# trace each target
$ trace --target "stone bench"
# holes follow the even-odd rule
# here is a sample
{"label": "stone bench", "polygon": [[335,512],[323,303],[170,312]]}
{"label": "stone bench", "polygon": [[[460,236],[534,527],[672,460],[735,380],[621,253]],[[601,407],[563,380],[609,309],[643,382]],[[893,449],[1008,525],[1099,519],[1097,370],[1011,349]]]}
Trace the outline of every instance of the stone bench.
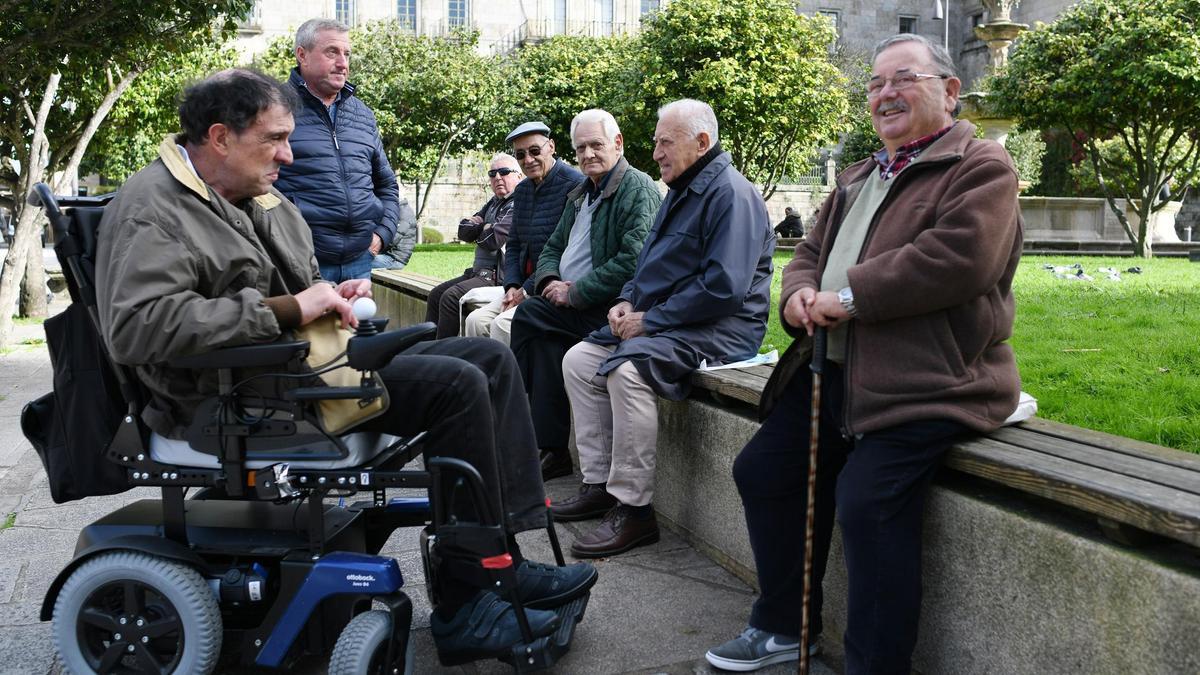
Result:
{"label": "stone bench", "polygon": [[[1200,673],[1200,514],[1200,457],[1037,418],[954,447],[930,494],[924,534],[924,602],[914,668],[923,673]],[[662,523],[752,585],[756,583],[742,509],[731,476],[733,460],[758,427],[754,411],[771,367],[694,374],[695,395],[681,402],[661,401],[655,505]],[[406,273],[375,271],[375,293],[382,312],[400,323],[403,316],[425,316],[421,287],[432,288],[438,281]],[[835,535],[827,578],[822,646],[826,660],[839,665],[845,613],[845,578],[839,536]]]}
{"label": "stone bench", "polygon": [[[1036,418],[953,446],[931,493],[926,517],[924,565],[925,597],[914,667],[924,673],[1010,672],[1161,673],[1200,672],[1200,646],[1194,636],[1200,628],[1200,456]],[[733,458],[758,427],[754,409],[772,368],[696,373],[694,398],[680,403],[662,402],[657,508],[702,549],[751,582],[753,563],[731,474]],[[826,581],[824,652],[836,661],[842,652],[838,637],[844,628],[845,575],[837,535]],[[797,422],[809,413],[797,410]]]}

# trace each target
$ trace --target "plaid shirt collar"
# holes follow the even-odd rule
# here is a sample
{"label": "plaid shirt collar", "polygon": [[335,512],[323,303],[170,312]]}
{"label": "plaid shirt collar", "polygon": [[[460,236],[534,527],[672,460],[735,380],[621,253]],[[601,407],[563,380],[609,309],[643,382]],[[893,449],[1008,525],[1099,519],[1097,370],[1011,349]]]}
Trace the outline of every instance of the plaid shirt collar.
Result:
{"label": "plaid shirt collar", "polygon": [[919,156],[921,152],[947,133],[953,126],[953,124],[936,132],[914,140],[899,147],[891,161],[889,162],[886,148],[877,151],[873,157],[879,167],[880,177],[885,180],[889,180],[899,173]]}

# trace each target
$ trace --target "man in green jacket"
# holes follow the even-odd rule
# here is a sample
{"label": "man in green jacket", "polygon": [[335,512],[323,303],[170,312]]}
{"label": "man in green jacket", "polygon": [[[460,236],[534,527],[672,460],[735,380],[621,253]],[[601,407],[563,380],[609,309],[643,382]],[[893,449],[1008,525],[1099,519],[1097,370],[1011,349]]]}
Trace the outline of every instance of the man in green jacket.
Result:
{"label": "man in green jacket", "polygon": [[563,385],[562,360],[567,350],[589,333],[607,323],[607,311],[625,283],[632,277],[636,262],[662,198],[650,176],[630,166],[623,156],[623,139],[615,119],[606,110],[592,109],[580,113],[571,121],[571,138],[580,167],[588,179],[568,194],[562,216],[539,257],[534,276],[535,295],[520,304],[512,322],[511,347],[516,356],[530,404],[542,463],[543,480],[571,474],[573,468],[567,448],[570,420],[569,402]]}

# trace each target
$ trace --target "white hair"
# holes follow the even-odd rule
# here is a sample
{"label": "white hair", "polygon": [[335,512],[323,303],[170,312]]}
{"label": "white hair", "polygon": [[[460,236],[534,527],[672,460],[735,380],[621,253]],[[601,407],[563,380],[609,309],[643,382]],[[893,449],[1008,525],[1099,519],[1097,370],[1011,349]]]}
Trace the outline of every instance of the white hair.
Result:
{"label": "white hair", "polygon": [[660,121],[672,116],[677,116],[682,126],[694,137],[703,132],[708,134],[711,145],[715,146],[719,140],[717,118],[712,108],[709,104],[693,99],[680,99],[664,105],[658,109],[658,117]]}
{"label": "white hair", "polygon": [[499,161],[503,161],[508,164],[510,164],[517,169],[518,173],[520,172],[520,163],[511,155],[504,152],[497,152],[489,161],[489,167]]}
{"label": "white hair", "polygon": [[589,123],[598,123],[602,125],[604,135],[608,141],[615,142],[616,137],[620,132],[619,126],[612,114],[602,109],[596,108],[582,111],[573,118],[570,124],[570,134],[573,146],[575,142],[575,136],[578,125]]}

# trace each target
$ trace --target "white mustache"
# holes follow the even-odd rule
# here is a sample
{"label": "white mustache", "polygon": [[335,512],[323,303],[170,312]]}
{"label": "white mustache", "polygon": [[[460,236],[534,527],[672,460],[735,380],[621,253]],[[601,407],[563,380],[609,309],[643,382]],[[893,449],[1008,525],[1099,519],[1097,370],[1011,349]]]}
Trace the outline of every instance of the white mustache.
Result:
{"label": "white mustache", "polygon": [[884,103],[879,106],[877,110],[877,114],[882,115],[895,110],[902,112],[907,111],[907,106],[899,101],[891,101],[893,102]]}

